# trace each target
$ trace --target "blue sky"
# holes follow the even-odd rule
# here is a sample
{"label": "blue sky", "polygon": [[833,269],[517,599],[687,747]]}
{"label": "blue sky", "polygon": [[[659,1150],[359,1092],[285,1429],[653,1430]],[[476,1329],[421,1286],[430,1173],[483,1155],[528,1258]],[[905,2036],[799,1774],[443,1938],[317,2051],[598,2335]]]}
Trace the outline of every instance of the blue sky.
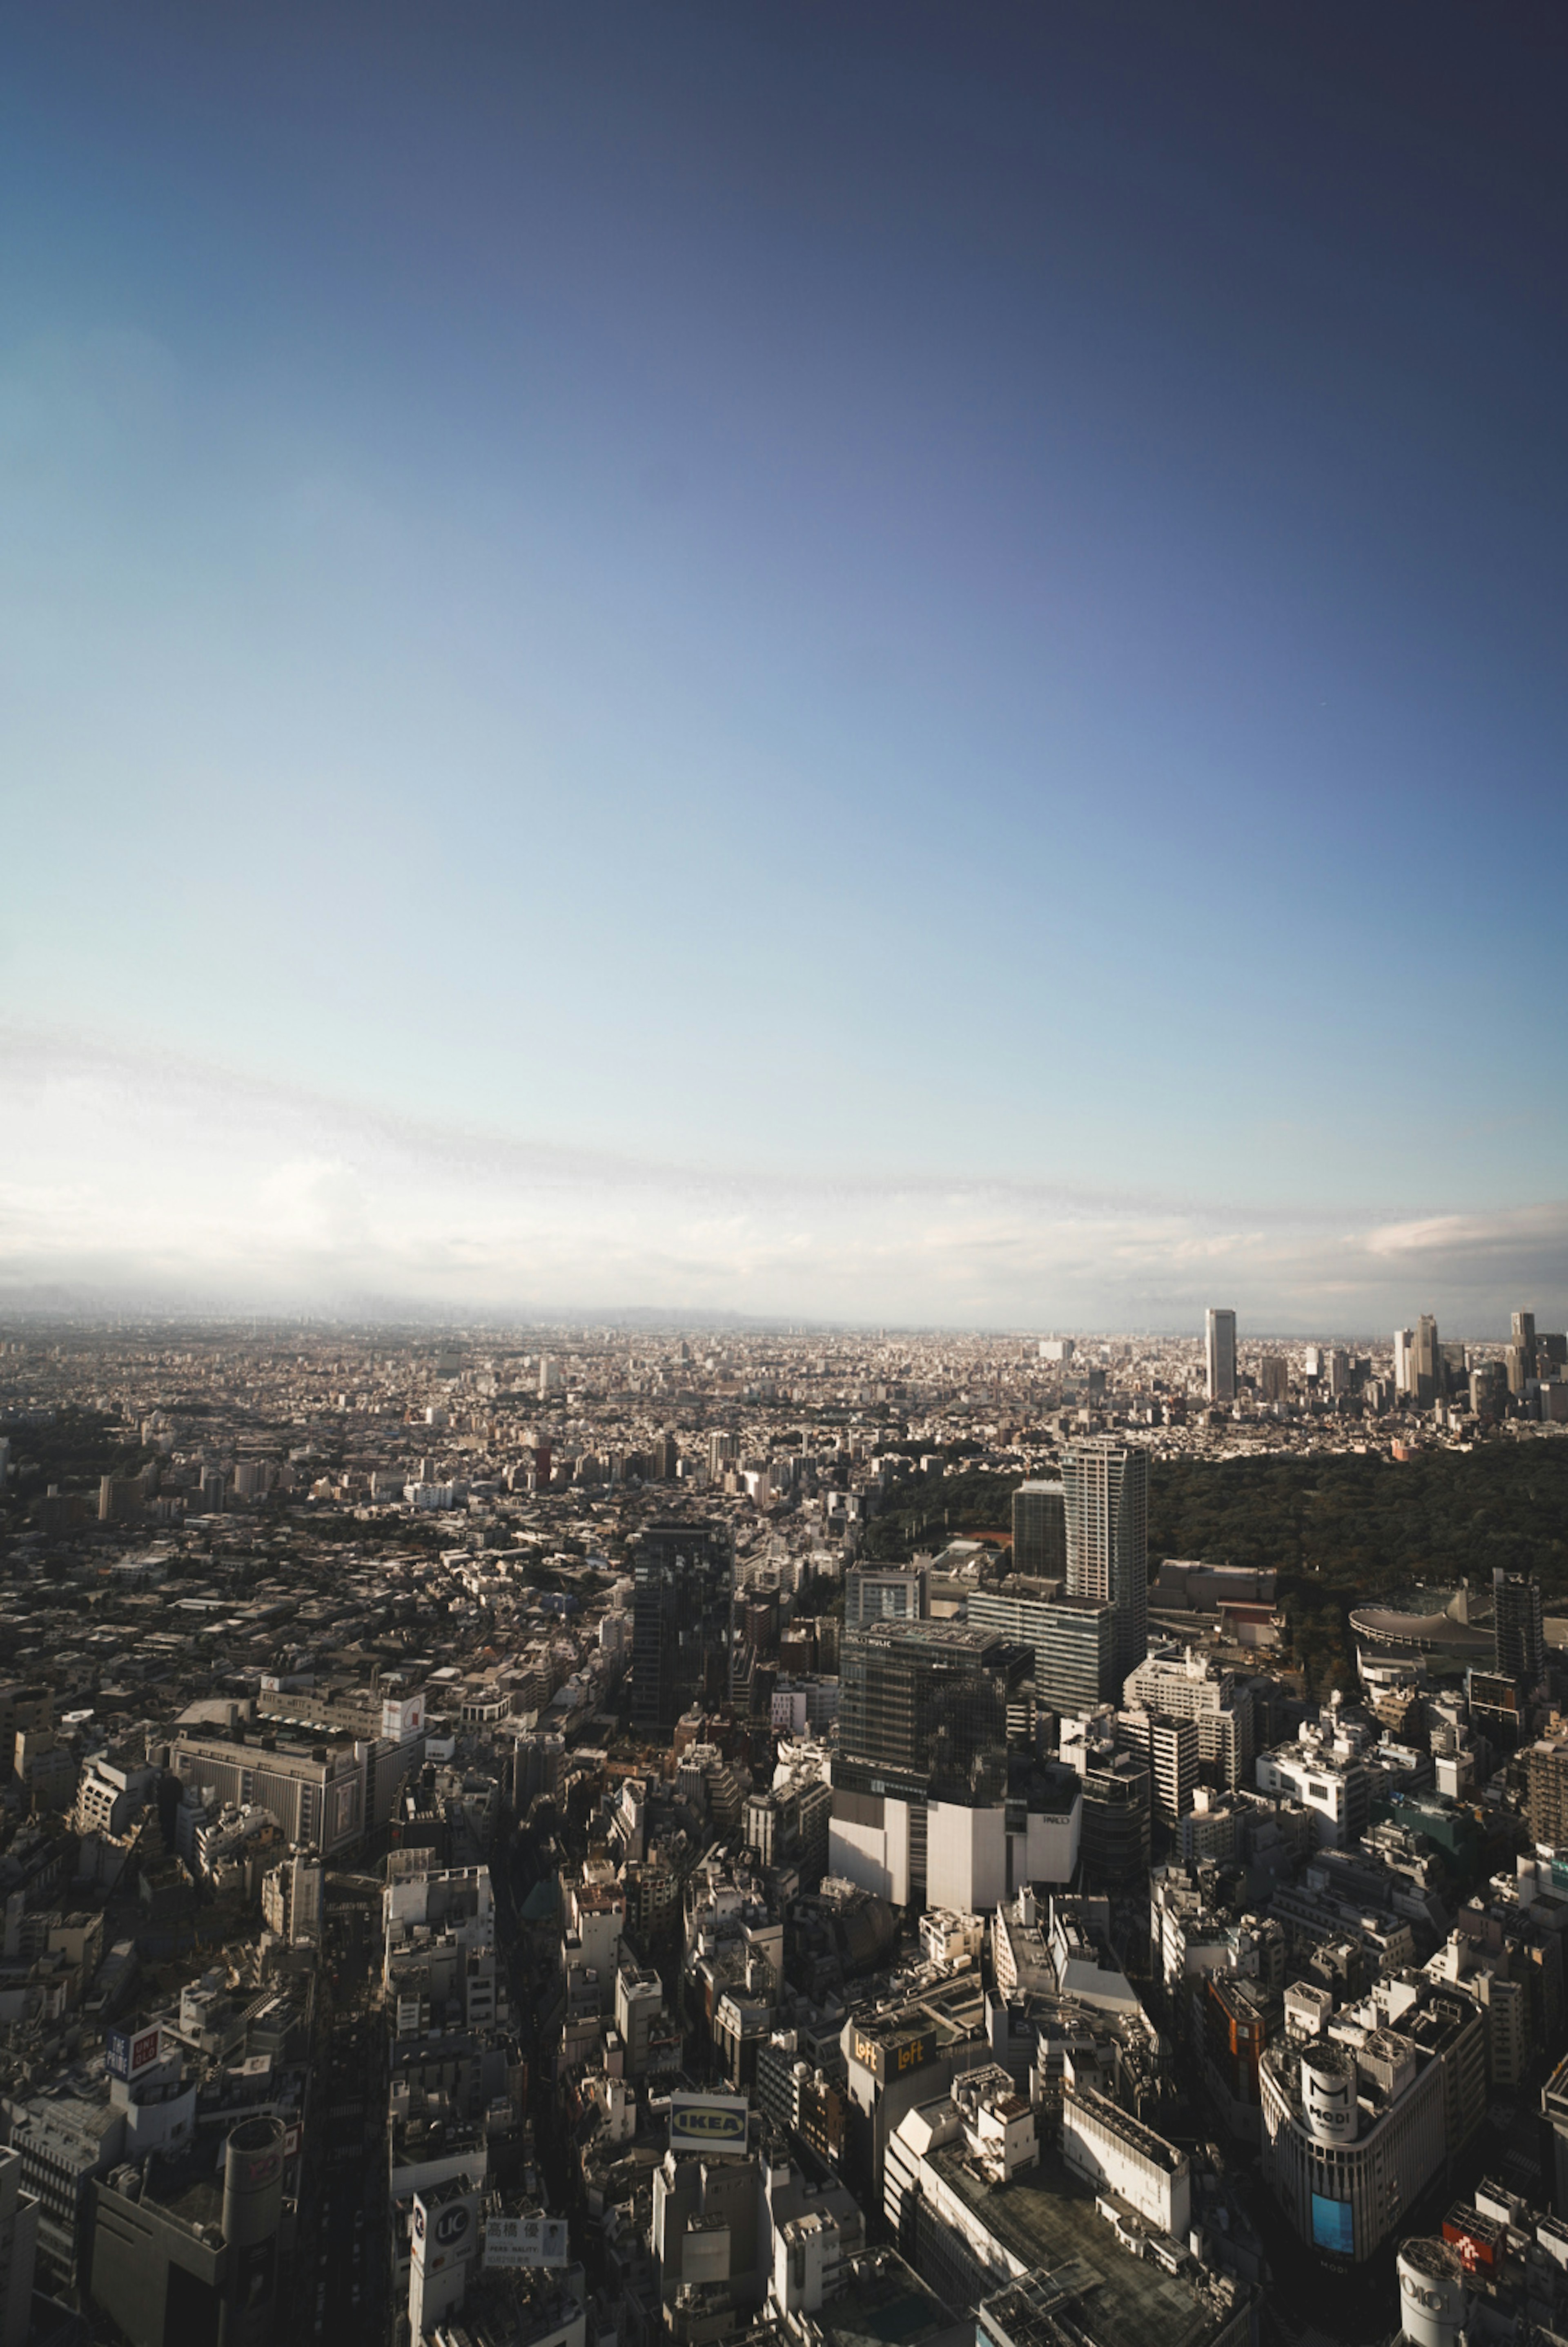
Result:
{"label": "blue sky", "polygon": [[1255,1327],[1363,1327],[1436,1305],[1480,1334],[1514,1300],[1568,1318],[1561,932],[1568,250],[1559,138],[1568,62],[1552,12],[1333,7],[471,7],[13,11],[0,30],[0,756],[8,811],[0,928],[11,1180],[0,1158],[0,1284],[313,1298],[368,1291],[1074,1325],[1181,1325],[1216,1279]]}

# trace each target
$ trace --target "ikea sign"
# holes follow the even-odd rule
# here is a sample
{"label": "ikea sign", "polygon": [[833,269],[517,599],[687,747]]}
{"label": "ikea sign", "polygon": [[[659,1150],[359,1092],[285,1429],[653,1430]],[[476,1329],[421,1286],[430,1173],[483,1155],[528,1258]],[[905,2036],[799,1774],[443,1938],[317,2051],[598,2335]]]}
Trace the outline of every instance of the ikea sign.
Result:
{"label": "ikea sign", "polygon": [[675,2095],[671,2099],[669,2148],[677,2152],[745,2152],[748,2144],[748,2104],[744,2097]]}

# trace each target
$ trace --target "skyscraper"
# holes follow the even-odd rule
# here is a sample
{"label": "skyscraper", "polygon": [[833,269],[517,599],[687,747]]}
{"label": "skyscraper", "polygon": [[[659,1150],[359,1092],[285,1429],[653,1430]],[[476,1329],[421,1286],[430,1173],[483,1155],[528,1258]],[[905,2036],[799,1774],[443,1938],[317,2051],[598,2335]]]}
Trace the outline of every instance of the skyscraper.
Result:
{"label": "skyscraper", "polygon": [[1522,1683],[1527,1690],[1536,1687],[1544,1673],[1545,1658],[1542,1592],[1536,1577],[1495,1568],[1493,1575],[1494,1635],[1497,1671]]}
{"label": "skyscraper", "polygon": [[1034,1648],[1034,1688],[1039,1704],[1059,1714],[1074,1715],[1092,1710],[1116,1696],[1114,1644],[1115,1611],[1106,1601],[1067,1597],[1052,1603],[1044,1597],[1014,1594],[1016,1577],[1003,1589],[974,1590],[967,1596],[965,1610],[967,1622]]}
{"label": "skyscraper", "polygon": [[1537,1374],[1537,1343],[1534,1312],[1519,1310],[1512,1315],[1512,1344],[1522,1357],[1522,1374],[1527,1378]]}
{"label": "skyscraper", "polygon": [[1064,1450],[1062,1467],[1065,1498],[1067,1594],[1107,1600],[1116,1611],[1113,1644],[1116,1688],[1144,1659],[1147,1650],[1147,1541],[1148,1453],[1138,1448],[1106,1437],[1079,1440]]}
{"label": "skyscraper", "polygon": [[679,1465],[679,1449],[675,1434],[667,1430],[652,1446],[649,1462],[650,1480],[676,1481]]}
{"label": "skyscraper", "polygon": [[1431,1315],[1422,1315],[1418,1321],[1413,1349],[1411,1389],[1421,1407],[1430,1406],[1442,1395],[1447,1386],[1437,1322]]}
{"label": "skyscraper", "polygon": [[1012,1494],[1012,1571],[1037,1577],[1061,1577],[1065,1570],[1064,1491],[1060,1481],[1025,1480]]}
{"label": "skyscraper", "polygon": [[947,1621],[891,1620],[845,1634],[841,1645],[838,1746],[846,1761],[872,1771],[891,1788],[895,1781],[931,1798],[971,1805],[997,1801],[1006,1793],[1007,1682],[1019,1659],[1014,1645],[993,1631]]}
{"label": "skyscraper", "polygon": [[1393,1343],[1393,1371],[1396,1392],[1402,1396],[1412,1394],[1415,1389],[1414,1361],[1415,1332],[1408,1328],[1394,1331]]}
{"label": "skyscraper", "polygon": [[[972,1911],[998,1903],[1011,1887],[1014,1839],[1009,1829],[1007,1729],[1009,1692],[1029,1674],[1029,1651],[987,1629],[952,1621],[892,1620],[843,1634],[837,1749],[831,1759],[830,1869],[902,1905],[923,1894],[932,1904]],[[1028,1868],[1028,1827],[1016,1856]],[[1030,1880],[1047,1870],[1036,1864]]]}
{"label": "skyscraper", "polygon": [[1207,1395],[1211,1402],[1228,1402],[1235,1399],[1237,1389],[1236,1313],[1232,1308],[1209,1307],[1206,1314]]}
{"label": "skyscraper", "polygon": [[1527,1756],[1527,1814],[1530,1837],[1537,1845],[1543,1844],[1554,1850],[1568,1848],[1568,1737],[1550,1734],[1530,1746]]}
{"label": "skyscraper", "polygon": [[632,1719],[639,1732],[658,1734],[672,1730],[684,1711],[695,1704],[723,1702],[730,1694],[734,1564],[728,1538],[720,1526],[666,1522],[646,1528],[631,1560],[633,1574]]}
{"label": "skyscraper", "polygon": [[1116,1735],[1121,1747],[1136,1754],[1148,1768],[1153,1810],[1169,1829],[1191,1809],[1199,1770],[1199,1727],[1196,1719],[1132,1709],[1118,1714]]}
{"label": "skyscraper", "polygon": [[1197,1722],[1199,1763],[1207,1781],[1221,1787],[1234,1788],[1251,1784],[1254,1753],[1254,1708],[1250,1693],[1237,1686],[1234,1673],[1219,1668],[1190,1649],[1168,1643],[1153,1650],[1125,1682],[1123,1698],[1127,1707]]}
{"label": "skyscraper", "polygon": [[929,1613],[929,1576],[925,1569],[864,1566],[851,1569],[845,1577],[845,1630],[868,1626],[887,1618],[920,1620]]}
{"label": "skyscraper", "polygon": [[1084,1788],[1080,1848],[1084,1888],[1095,1891],[1135,1891],[1146,1883],[1150,1857],[1151,1785],[1147,1764],[1133,1753],[1115,1747],[1110,1714],[1104,1712],[1063,1726],[1061,1756],[1082,1777]]}

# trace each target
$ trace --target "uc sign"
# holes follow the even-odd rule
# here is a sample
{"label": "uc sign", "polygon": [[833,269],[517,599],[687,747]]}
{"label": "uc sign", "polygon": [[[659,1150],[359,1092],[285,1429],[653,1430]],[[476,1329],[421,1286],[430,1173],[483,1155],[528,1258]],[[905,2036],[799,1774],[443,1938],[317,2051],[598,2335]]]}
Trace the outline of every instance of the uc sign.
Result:
{"label": "uc sign", "polygon": [[435,2241],[445,2247],[450,2247],[462,2239],[468,2230],[471,2219],[469,2209],[462,2203],[443,2210],[437,2218],[433,2229]]}

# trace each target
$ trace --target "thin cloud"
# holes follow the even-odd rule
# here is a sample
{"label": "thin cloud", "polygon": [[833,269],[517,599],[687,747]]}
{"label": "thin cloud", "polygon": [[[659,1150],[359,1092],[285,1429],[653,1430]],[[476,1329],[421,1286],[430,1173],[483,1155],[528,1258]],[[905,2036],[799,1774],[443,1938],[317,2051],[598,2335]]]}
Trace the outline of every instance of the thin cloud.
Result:
{"label": "thin cloud", "polygon": [[1471,1335],[1501,1329],[1512,1305],[1532,1303],[1548,1325],[1568,1319],[1568,1204],[1549,1204],[1492,1216],[1431,1211],[1394,1224],[1342,1209],[1312,1215],[1031,1184],[788,1181],[555,1148],[500,1134],[462,1133],[182,1061],[74,1038],[0,1035],[0,1112],[7,1142],[0,1195],[0,1302],[43,1295],[181,1305],[196,1296],[235,1307],[331,1309],[367,1294],[427,1309],[506,1311],[557,1299],[589,1307],[690,1306],[771,1316],[995,1326],[1196,1327],[1206,1302],[1232,1302],[1253,1329],[1326,1334],[1390,1327],[1432,1308]]}

